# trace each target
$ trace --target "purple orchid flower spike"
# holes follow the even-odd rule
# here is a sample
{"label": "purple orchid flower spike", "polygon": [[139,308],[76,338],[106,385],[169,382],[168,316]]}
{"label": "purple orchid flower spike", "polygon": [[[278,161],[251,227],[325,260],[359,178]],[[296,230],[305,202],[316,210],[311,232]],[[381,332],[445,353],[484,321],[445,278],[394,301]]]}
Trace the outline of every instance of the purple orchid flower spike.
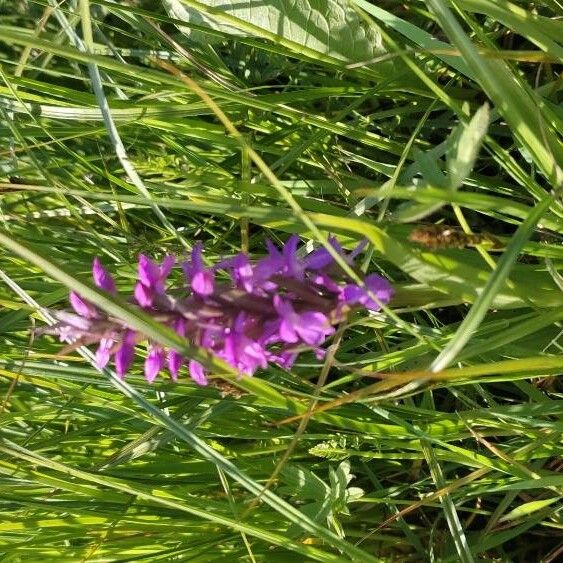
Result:
{"label": "purple orchid flower spike", "polygon": [[206,297],[213,294],[215,282],[213,270],[205,268],[202,255],[203,246],[201,242],[197,242],[194,246],[192,250],[191,262],[185,262],[183,265],[184,272],[189,282],[194,293],[199,296]]}
{"label": "purple orchid flower spike", "polygon": [[95,285],[100,288],[112,294],[116,294],[117,291],[115,283],[112,277],[104,267],[98,257],[94,257],[92,268],[92,273]]}
{"label": "purple orchid flower spike", "polygon": [[[376,274],[371,274],[364,279],[365,289],[355,284],[350,284],[344,287],[342,293],[342,298],[345,303],[349,305],[360,304],[373,311],[379,311],[382,304],[387,304],[391,299],[394,294],[394,290],[386,279]],[[373,294],[377,299],[377,301],[370,297],[369,293]]]}
{"label": "purple orchid flower spike", "polygon": [[[175,262],[174,256],[166,256],[160,265],[144,255],[139,256],[138,279],[134,291],[135,301],[144,312],[170,327],[189,344],[197,345],[225,361],[241,375],[252,375],[272,362],[289,370],[305,347],[321,360],[325,353],[322,347],[335,330],[334,325],[344,321],[350,310],[361,307],[377,311],[393,297],[393,290],[388,281],[376,274],[368,275],[361,286],[353,283],[336,267],[331,253],[324,247],[302,259],[297,252],[299,237],[291,235],[280,251],[271,241],[266,241],[267,255],[255,264],[242,252],[210,267],[204,265],[202,243],[195,244],[189,261],[182,265],[189,285],[183,290],[168,296],[166,292],[166,280]],[[70,293],[70,302],[74,312],[53,313],[58,322],[49,331],[70,342],[97,343],[96,364],[101,368],[107,365],[113,355],[117,374],[123,378],[133,362],[136,344],[148,340],[148,351],[144,367],[146,381],[153,382],[166,364],[173,380],[177,379],[182,366],[187,364],[190,377],[200,385],[207,385],[205,367],[197,360],[186,360],[177,350],[163,347],[140,332],[130,329],[126,323],[98,309],[75,292]],[[116,294],[116,283],[97,258],[93,261],[92,272],[96,286],[111,294]],[[350,266],[368,242],[364,241],[347,254],[334,237],[329,237],[329,244]],[[231,280],[214,281],[217,270],[227,270]]]}
{"label": "purple orchid flower spike", "polygon": [[334,332],[334,328],[330,324],[326,315],[317,311],[307,311],[303,313],[297,313],[289,301],[285,301],[277,295],[273,299],[274,306],[280,317],[279,334],[283,341],[289,343],[295,343],[301,340],[311,346],[317,346],[324,342],[326,337]]}
{"label": "purple orchid flower spike", "polygon": [[175,263],[175,257],[171,256],[166,256],[160,266],[141,253],[139,258],[138,269],[138,274],[139,280],[135,287],[134,294],[137,301],[141,307],[148,308],[152,307],[156,296],[164,293],[165,289],[165,281]]}

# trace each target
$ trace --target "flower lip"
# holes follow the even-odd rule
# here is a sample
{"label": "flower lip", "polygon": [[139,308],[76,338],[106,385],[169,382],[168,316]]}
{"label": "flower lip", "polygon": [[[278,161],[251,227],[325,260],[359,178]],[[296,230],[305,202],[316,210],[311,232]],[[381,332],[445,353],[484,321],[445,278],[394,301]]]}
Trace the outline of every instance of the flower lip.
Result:
{"label": "flower lip", "polygon": [[214,293],[215,285],[215,274],[211,268],[206,268],[204,264],[202,254],[203,246],[201,242],[197,242],[193,247],[191,257],[191,261],[184,262],[182,266],[186,278],[190,284],[193,292],[200,297],[208,297]]}
{"label": "flower lip", "polygon": [[313,346],[317,346],[323,342],[327,336],[333,333],[334,329],[330,324],[326,315],[317,311],[307,311],[303,313],[296,313],[289,301],[285,301],[277,295],[274,298],[274,305],[280,317],[279,333],[282,340],[288,343],[296,343],[301,339],[307,344]]}
{"label": "flower lip", "polygon": [[165,351],[160,345],[152,345],[150,349],[144,364],[145,379],[150,383],[152,383],[164,366],[165,360]]}
{"label": "flower lip", "polygon": [[114,361],[117,375],[122,378],[124,377],[133,362],[134,356],[135,336],[135,332],[129,329],[127,329],[123,337],[121,345],[115,354]]}

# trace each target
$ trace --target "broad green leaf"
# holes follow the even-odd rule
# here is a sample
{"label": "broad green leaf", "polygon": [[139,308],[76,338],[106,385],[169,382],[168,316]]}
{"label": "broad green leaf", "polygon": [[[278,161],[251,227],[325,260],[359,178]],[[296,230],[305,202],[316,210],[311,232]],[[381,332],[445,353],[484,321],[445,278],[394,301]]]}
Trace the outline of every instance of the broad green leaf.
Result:
{"label": "broad green leaf", "polygon": [[[335,59],[353,62],[368,61],[384,51],[380,37],[372,26],[366,26],[360,17],[346,0],[310,0],[306,2],[296,2],[292,0],[278,0],[274,2],[265,2],[258,0],[243,2],[236,0],[208,0],[204,2],[189,0],[163,0],[163,4],[169,16],[196,26],[207,27],[234,35],[248,35],[262,37],[282,43],[294,51],[308,55],[321,54]],[[190,38],[208,43],[210,39],[210,35],[192,31],[189,26],[182,26],[180,30]]]}
{"label": "broad green leaf", "polygon": [[435,56],[467,76],[472,78],[472,72],[461,58],[442,53],[452,49],[450,44],[439,40],[434,36],[423,29],[389,11],[385,10],[380,6],[376,5],[365,0],[352,0],[352,2],[379,21],[381,22],[419,47],[430,51],[434,50],[438,51]]}
{"label": "broad green leaf", "polygon": [[330,488],[313,472],[303,466],[293,464],[289,464],[283,467],[282,474],[285,484],[284,491],[302,500],[307,499],[324,500],[330,492]]}

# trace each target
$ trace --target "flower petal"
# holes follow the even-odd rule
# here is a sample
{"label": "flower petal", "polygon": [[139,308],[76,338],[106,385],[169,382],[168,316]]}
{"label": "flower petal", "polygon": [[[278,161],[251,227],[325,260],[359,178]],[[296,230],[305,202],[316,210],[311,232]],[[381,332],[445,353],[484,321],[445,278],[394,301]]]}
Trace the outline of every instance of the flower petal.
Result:
{"label": "flower petal", "polygon": [[167,360],[168,368],[171,376],[174,381],[176,381],[178,376],[179,371],[183,363],[184,359],[182,355],[175,350],[169,350]]}
{"label": "flower petal", "polygon": [[203,270],[194,274],[192,278],[191,285],[193,291],[197,294],[204,297],[213,294],[214,290],[214,275],[211,271],[207,270]]}
{"label": "flower petal", "polygon": [[365,296],[365,290],[364,290],[355,284],[347,284],[343,289],[341,293],[344,302],[350,305],[357,303]]}
{"label": "flower petal", "polygon": [[164,258],[160,267],[160,276],[161,280],[165,280],[169,274],[176,262],[176,258],[172,255],[168,255],[164,257]]}
{"label": "flower petal", "polygon": [[98,257],[95,257],[93,261],[92,270],[93,277],[95,285],[100,288],[112,294],[116,294],[116,288],[115,283],[112,277],[104,267]]}
{"label": "flower petal", "polygon": [[152,287],[157,285],[159,281],[160,275],[160,269],[156,263],[149,258],[143,254],[139,255],[138,268],[138,275],[140,282],[144,285],[148,287]]}
{"label": "flower petal", "polygon": [[243,253],[239,253],[234,257],[232,265],[233,271],[233,280],[238,287],[242,287],[247,292],[252,292],[253,286],[253,269],[247,256]]}
{"label": "flower petal", "polygon": [[147,308],[152,306],[154,298],[154,290],[140,281],[136,283],[134,290],[134,295],[137,302],[141,307]]}
{"label": "flower petal", "polygon": [[122,344],[116,353],[114,359],[116,371],[119,376],[123,378],[129,369],[134,359],[135,332],[131,330],[127,330],[124,335]]}
{"label": "flower petal", "polygon": [[103,369],[108,363],[110,359],[111,353],[111,349],[114,343],[114,340],[110,338],[102,338],[97,349],[95,356],[96,365],[99,369]]}
{"label": "flower petal", "polygon": [[203,244],[200,240],[193,245],[191,256],[192,260],[192,267],[196,270],[200,270],[204,268],[204,264],[202,256]]}
{"label": "flower petal", "polygon": [[[350,305],[358,303],[371,310],[376,311],[380,310],[382,304],[387,304],[391,299],[394,294],[394,290],[388,281],[384,278],[376,274],[371,274],[364,279],[365,289],[354,284],[350,284],[345,287],[342,292],[342,297],[345,303]],[[370,293],[376,297],[377,301],[368,294]]]}
{"label": "flower petal", "polygon": [[145,361],[144,368],[145,378],[150,384],[154,381],[158,374],[164,366],[165,358],[165,353],[162,347],[153,345],[150,350]]}
{"label": "flower petal", "polygon": [[297,247],[299,243],[299,237],[296,235],[292,235],[286,242],[282,251],[284,262],[284,273],[297,279],[303,279],[303,267],[301,261],[297,255]]}
{"label": "flower petal", "polygon": [[279,334],[281,338],[284,342],[290,343],[294,343],[298,341],[298,336],[296,332],[292,323],[284,319],[280,323],[279,330]]}
{"label": "flower petal", "polygon": [[306,344],[313,346],[317,346],[323,343],[327,335],[331,334],[335,330],[330,325],[326,316],[320,312],[306,312],[298,316],[299,320],[295,323],[294,328],[297,333]]}
{"label": "flower petal", "polygon": [[202,364],[194,360],[190,360],[188,366],[190,375],[193,380],[200,385],[204,386],[208,384]]}
{"label": "flower petal", "polygon": [[89,319],[93,319],[98,317],[98,312],[96,308],[90,303],[86,300],[81,297],[77,292],[71,291],[69,295],[69,300],[72,307],[77,314],[85,318]]}
{"label": "flower petal", "polygon": [[384,278],[376,274],[371,274],[366,277],[364,281],[367,289],[374,294],[381,303],[385,304],[389,302],[394,294],[394,290],[388,281]]}

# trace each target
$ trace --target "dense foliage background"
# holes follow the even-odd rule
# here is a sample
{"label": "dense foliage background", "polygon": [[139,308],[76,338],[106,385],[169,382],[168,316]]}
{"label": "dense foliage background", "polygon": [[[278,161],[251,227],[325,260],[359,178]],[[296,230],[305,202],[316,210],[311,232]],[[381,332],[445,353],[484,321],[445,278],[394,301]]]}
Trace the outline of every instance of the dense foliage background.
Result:
{"label": "dense foliage background", "polygon": [[[312,561],[554,561],[561,552],[561,413],[563,291],[561,93],[563,7],[560,1],[436,0],[406,2],[353,0],[253,0],[249,2],[178,0],[19,0],[0,2],[0,548],[1,561]],[[339,330],[324,362],[305,354],[290,373],[273,366],[252,379],[216,372],[209,387],[197,387],[185,373],[176,385],[162,377],[152,386],[143,381],[141,361],[124,383],[109,370],[99,374],[84,355],[62,350],[56,338],[38,335],[48,309],[68,308],[67,290],[89,279],[92,257],[100,256],[125,292],[132,287],[139,252],[158,258],[171,251],[182,255],[201,239],[211,260],[243,250],[262,257],[266,238],[281,242],[298,232],[304,243],[323,244],[331,233],[349,248],[366,236],[370,244],[362,270],[386,275],[397,289],[389,308],[378,314],[357,313]],[[120,303],[122,318],[136,322],[127,303]],[[166,343],[164,327],[150,327]]]}

